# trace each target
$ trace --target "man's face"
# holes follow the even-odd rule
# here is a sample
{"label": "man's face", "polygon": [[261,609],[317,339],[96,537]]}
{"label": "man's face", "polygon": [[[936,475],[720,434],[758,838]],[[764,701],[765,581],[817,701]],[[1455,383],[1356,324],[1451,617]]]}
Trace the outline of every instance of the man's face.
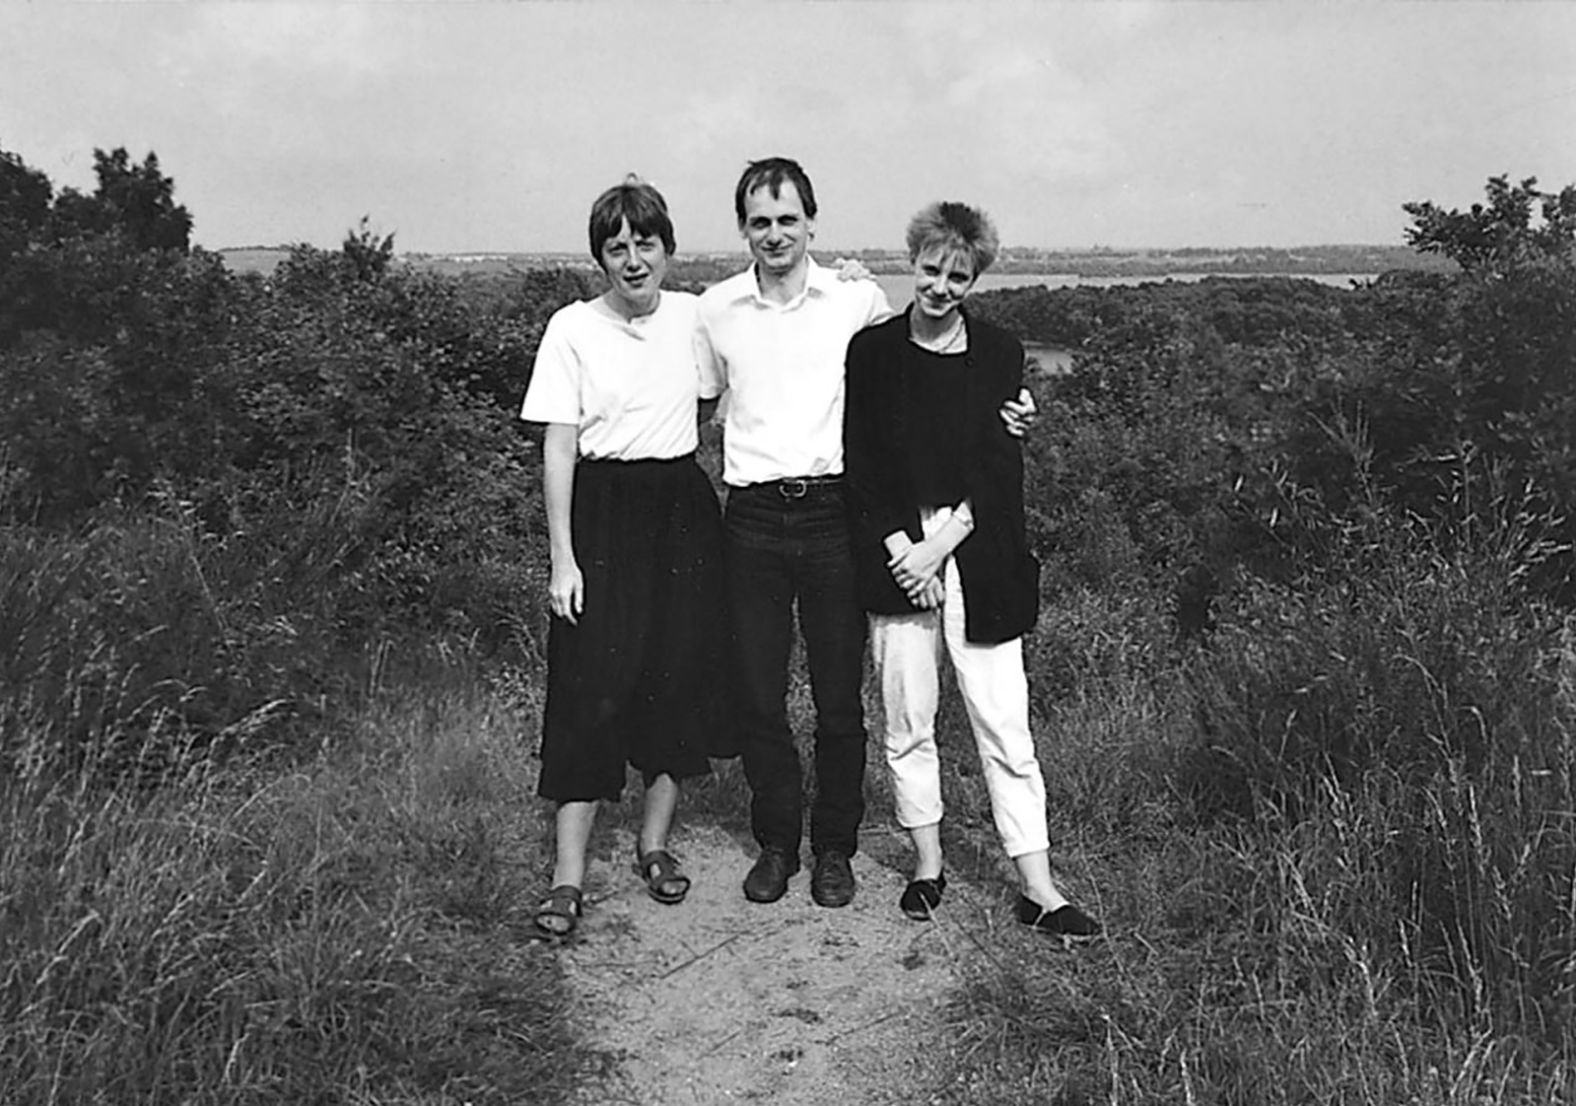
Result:
{"label": "man's face", "polygon": [[793,183],[785,180],[776,196],[764,185],[748,193],[744,201],[745,211],[741,231],[759,268],[775,276],[784,276],[804,262],[815,222],[805,214],[802,201]]}

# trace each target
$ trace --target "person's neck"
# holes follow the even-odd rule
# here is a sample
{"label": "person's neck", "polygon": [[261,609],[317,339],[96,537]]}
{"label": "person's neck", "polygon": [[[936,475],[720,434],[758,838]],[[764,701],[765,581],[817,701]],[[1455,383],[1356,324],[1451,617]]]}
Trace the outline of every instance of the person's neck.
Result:
{"label": "person's neck", "polygon": [[803,293],[807,285],[810,261],[808,255],[786,273],[774,274],[766,270],[757,263],[755,269],[758,290],[763,298],[771,302],[788,303]]}
{"label": "person's neck", "polygon": [[961,309],[956,308],[940,318],[934,318],[921,311],[916,304],[909,310],[909,327],[911,336],[917,341],[923,344],[935,344],[946,338],[964,324]]}
{"label": "person's neck", "polygon": [[647,316],[655,312],[660,303],[660,291],[653,297],[648,305],[633,303],[614,293],[610,290],[601,297],[604,305],[615,315],[627,322],[639,317]]}

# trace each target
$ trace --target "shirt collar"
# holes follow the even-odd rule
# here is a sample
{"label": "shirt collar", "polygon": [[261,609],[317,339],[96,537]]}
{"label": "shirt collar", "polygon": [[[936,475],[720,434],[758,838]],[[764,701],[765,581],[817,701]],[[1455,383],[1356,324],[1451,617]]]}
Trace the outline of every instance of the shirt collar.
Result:
{"label": "shirt collar", "polygon": [[[795,306],[811,295],[818,297],[825,296],[837,282],[838,278],[835,271],[819,265],[812,256],[807,256],[807,272],[804,292],[786,304],[773,306],[788,308]],[[735,278],[739,283],[734,300],[750,300],[764,304],[771,303],[760,294],[756,263]]]}

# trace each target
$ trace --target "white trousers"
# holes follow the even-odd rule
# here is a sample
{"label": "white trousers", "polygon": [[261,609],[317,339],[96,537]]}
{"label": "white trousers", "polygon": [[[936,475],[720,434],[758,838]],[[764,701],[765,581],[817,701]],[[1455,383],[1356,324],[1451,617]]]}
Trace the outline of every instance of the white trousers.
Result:
{"label": "white trousers", "polygon": [[[1049,849],[1044,784],[1028,722],[1028,692],[1020,638],[996,645],[971,644],[966,640],[964,595],[955,561],[950,557],[944,568],[945,598],[940,609],[901,615],[870,615],[870,637],[886,714],[885,753],[892,780],[898,823],[909,829],[940,823],[943,812],[935,723],[939,702],[939,667],[943,646],[949,656],[976,742],[998,832],[1010,858]],[[950,508],[921,513],[926,536],[948,520]]]}

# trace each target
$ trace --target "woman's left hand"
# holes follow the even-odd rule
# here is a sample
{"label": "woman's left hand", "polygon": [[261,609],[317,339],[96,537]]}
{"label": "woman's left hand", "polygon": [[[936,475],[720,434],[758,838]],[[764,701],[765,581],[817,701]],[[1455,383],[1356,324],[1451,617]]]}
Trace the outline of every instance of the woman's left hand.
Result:
{"label": "woman's left hand", "polygon": [[1003,405],[999,412],[1008,434],[1021,439],[1034,426],[1038,418],[1038,411],[1032,394],[1026,387],[1022,387],[1015,400],[1009,399]]}
{"label": "woman's left hand", "polygon": [[927,584],[918,588],[916,593],[909,595],[911,604],[920,610],[933,610],[938,608],[942,605],[945,595],[944,585],[939,577],[933,577]]}

